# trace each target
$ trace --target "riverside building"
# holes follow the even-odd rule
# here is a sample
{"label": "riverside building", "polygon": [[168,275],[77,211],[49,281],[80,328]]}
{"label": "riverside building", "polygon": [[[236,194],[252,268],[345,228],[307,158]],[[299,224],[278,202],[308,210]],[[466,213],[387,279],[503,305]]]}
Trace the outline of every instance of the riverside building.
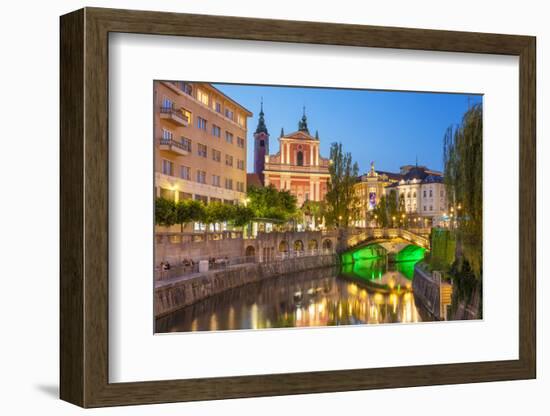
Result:
{"label": "riverside building", "polygon": [[235,204],[244,201],[246,197],[247,120],[253,113],[208,83],[193,83],[177,81],[154,81],[154,93],[155,195],[176,201],[187,199],[199,200],[206,203],[216,201]]}

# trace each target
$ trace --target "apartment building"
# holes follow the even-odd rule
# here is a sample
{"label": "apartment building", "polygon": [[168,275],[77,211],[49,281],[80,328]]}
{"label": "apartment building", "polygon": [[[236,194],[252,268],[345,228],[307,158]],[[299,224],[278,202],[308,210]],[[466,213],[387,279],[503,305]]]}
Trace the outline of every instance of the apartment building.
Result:
{"label": "apartment building", "polygon": [[205,202],[216,201],[230,203],[238,203],[244,200],[246,190],[247,122],[252,113],[210,84],[175,81],[154,81],[154,131],[155,153],[155,196],[177,201],[191,198]]}

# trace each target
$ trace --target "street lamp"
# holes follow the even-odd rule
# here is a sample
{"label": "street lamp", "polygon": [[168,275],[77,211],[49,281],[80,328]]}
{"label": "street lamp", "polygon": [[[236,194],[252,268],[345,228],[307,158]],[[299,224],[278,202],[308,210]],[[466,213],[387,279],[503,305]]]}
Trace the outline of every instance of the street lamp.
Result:
{"label": "street lamp", "polygon": [[392,218],[392,224],[395,229],[395,222],[396,218],[394,215]]}

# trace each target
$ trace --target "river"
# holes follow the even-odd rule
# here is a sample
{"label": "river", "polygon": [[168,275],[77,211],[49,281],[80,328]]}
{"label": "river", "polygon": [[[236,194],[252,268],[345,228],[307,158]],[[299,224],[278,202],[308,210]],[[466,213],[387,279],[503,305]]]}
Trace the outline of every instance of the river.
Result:
{"label": "river", "polygon": [[390,323],[409,323],[432,319],[415,304],[414,295],[411,284],[415,261],[410,261],[388,264],[386,257],[357,261],[353,264],[308,271],[266,280],[236,288],[204,300],[156,320],[156,333],[178,332],[297,327],[306,327]]}

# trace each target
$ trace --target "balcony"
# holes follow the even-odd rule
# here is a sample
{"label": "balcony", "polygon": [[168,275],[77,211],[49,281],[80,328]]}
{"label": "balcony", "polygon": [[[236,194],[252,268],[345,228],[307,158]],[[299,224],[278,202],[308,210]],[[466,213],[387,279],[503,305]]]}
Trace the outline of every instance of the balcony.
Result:
{"label": "balcony", "polygon": [[187,116],[183,114],[182,110],[170,107],[160,107],[160,118],[167,120],[179,126],[188,127],[189,120]]}
{"label": "balcony", "polygon": [[185,143],[179,142],[175,140],[171,139],[159,138],[159,146],[160,150],[168,151],[180,156],[184,156],[189,155],[191,150],[189,145]]}

